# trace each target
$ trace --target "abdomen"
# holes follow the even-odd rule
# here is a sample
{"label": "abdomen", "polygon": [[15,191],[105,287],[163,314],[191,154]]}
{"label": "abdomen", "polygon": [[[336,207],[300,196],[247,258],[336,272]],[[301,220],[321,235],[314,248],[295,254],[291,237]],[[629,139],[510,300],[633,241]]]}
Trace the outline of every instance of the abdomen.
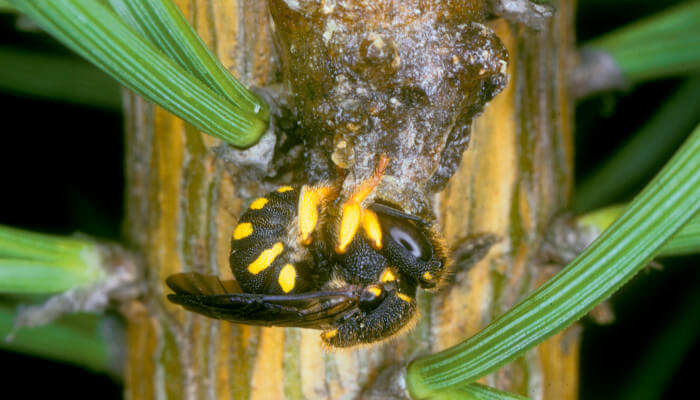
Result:
{"label": "abdomen", "polygon": [[241,217],[233,232],[231,245],[232,249],[229,261],[234,275],[245,293],[298,293],[308,289],[311,266],[311,260],[307,250],[298,243],[296,224],[297,224],[297,204],[299,197],[299,190],[288,186],[284,186],[253,201],[248,209]]}

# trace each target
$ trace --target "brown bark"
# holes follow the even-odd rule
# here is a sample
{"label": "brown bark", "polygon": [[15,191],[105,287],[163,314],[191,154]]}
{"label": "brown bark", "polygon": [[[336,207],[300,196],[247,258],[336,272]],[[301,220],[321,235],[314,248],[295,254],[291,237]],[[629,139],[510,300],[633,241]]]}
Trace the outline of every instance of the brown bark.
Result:
{"label": "brown bark", "polygon": [[[127,95],[127,235],[133,247],[143,254],[150,291],[145,301],[132,304],[128,312],[128,361],[125,392],[130,399],[274,399],[357,398],[383,368],[460,342],[501,314],[548,276],[548,269],[537,266],[537,252],[550,220],[568,204],[572,180],[572,147],[571,104],[564,80],[573,48],[573,2],[560,0],[554,17],[540,33],[500,19],[490,24],[510,51],[509,85],[474,123],[472,141],[459,168],[444,191],[435,200],[435,211],[449,244],[477,233],[493,233],[502,238],[482,261],[468,271],[456,272],[455,284],[435,295],[423,293],[418,297],[422,316],[408,334],[377,345],[335,352],[323,351],[316,330],[260,328],[215,321],[184,311],[166,302],[164,280],[169,274],[182,271],[197,271],[232,278],[228,264],[229,238],[243,201],[234,195],[234,180],[225,166],[210,150],[216,141],[134,95]],[[269,21],[265,2],[254,0],[177,0],[178,5],[224,64],[247,85],[262,86],[276,78],[268,29]],[[552,338],[540,347],[484,379],[485,383],[540,399],[575,399],[577,391],[577,332],[569,330]]]}

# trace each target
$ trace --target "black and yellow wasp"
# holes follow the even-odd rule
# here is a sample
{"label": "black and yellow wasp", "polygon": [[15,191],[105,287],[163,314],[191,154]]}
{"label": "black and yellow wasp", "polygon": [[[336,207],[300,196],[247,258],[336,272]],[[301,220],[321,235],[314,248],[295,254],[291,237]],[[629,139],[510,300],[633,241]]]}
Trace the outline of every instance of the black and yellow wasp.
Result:
{"label": "black and yellow wasp", "polygon": [[[387,339],[408,325],[416,313],[416,294],[418,286],[428,289],[437,286],[447,267],[447,255],[439,235],[423,220],[405,213],[396,207],[378,202],[367,205],[363,204],[382,178],[388,159],[383,155],[374,173],[357,187],[346,201],[338,201],[338,190],[332,185],[304,186],[300,188],[284,186],[252,202],[233,230],[230,264],[237,282],[222,281],[216,277],[194,273],[182,273],[169,276],[166,282],[175,293],[168,296],[169,300],[190,310],[214,318],[252,325],[298,327],[322,329],[321,340],[331,347],[345,347]],[[236,282],[242,290],[236,292]]]}

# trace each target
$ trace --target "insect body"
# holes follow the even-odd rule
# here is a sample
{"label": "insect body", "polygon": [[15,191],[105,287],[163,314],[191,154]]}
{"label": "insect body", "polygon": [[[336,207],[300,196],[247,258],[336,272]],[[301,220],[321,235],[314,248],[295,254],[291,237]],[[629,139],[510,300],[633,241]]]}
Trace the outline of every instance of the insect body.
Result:
{"label": "insect body", "polygon": [[338,193],[330,186],[283,187],[253,201],[234,229],[230,261],[231,267],[243,293],[235,292],[233,283],[221,281],[215,277],[192,273],[177,274],[168,278],[167,283],[175,293],[168,296],[171,301],[193,311],[215,318],[246,324],[305,327],[323,329],[322,340],[329,346],[344,347],[373,342],[392,336],[408,324],[416,313],[415,297],[418,286],[429,289],[436,286],[445,270],[447,257],[438,235],[423,221],[389,205],[375,203],[363,208],[362,203],[379,181],[384,168],[380,165],[377,172],[361,185],[350,198],[337,208],[332,205]]}

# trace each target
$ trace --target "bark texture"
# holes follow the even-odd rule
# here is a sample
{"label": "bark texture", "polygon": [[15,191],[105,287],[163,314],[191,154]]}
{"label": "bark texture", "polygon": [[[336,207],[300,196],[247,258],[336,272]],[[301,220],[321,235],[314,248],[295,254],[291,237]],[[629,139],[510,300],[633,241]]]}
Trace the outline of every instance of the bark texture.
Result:
{"label": "bark texture", "polygon": [[[540,32],[498,18],[489,23],[509,51],[509,84],[473,123],[471,144],[454,176],[433,202],[438,221],[450,245],[479,233],[496,234],[500,239],[483,260],[469,270],[457,270],[453,285],[435,294],[422,293],[418,298],[421,314],[415,327],[403,336],[378,345],[328,353],[321,348],[318,330],[249,327],[211,320],[177,308],[166,301],[165,277],[175,272],[196,271],[232,278],[228,263],[230,234],[245,200],[236,196],[234,172],[210,151],[219,143],[164,111],[132,95],[126,95],[127,123],[127,236],[132,246],[143,254],[150,291],[144,302],[135,302],[128,307],[128,360],[125,397],[132,399],[359,399],[380,373],[389,366],[404,363],[417,355],[438,351],[463,340],[512,306],[516,301],[551,275],[551,269],[539,265],[538,250],[550,221],[569,202],[572,180],[572,149],[571,104],[564,79],[573,53],[573,3],[567,0],[555,1],[557,12]],[[279,80],[268,27],[270,23],[266,2],[254,0],[177,0],[179,6],[223,64],[248,85],[263,86]],[[575,399],[577,394],[578,332],[574,329],[557,335],[525,356],[484,379],[487,384],[540,399]]]}

